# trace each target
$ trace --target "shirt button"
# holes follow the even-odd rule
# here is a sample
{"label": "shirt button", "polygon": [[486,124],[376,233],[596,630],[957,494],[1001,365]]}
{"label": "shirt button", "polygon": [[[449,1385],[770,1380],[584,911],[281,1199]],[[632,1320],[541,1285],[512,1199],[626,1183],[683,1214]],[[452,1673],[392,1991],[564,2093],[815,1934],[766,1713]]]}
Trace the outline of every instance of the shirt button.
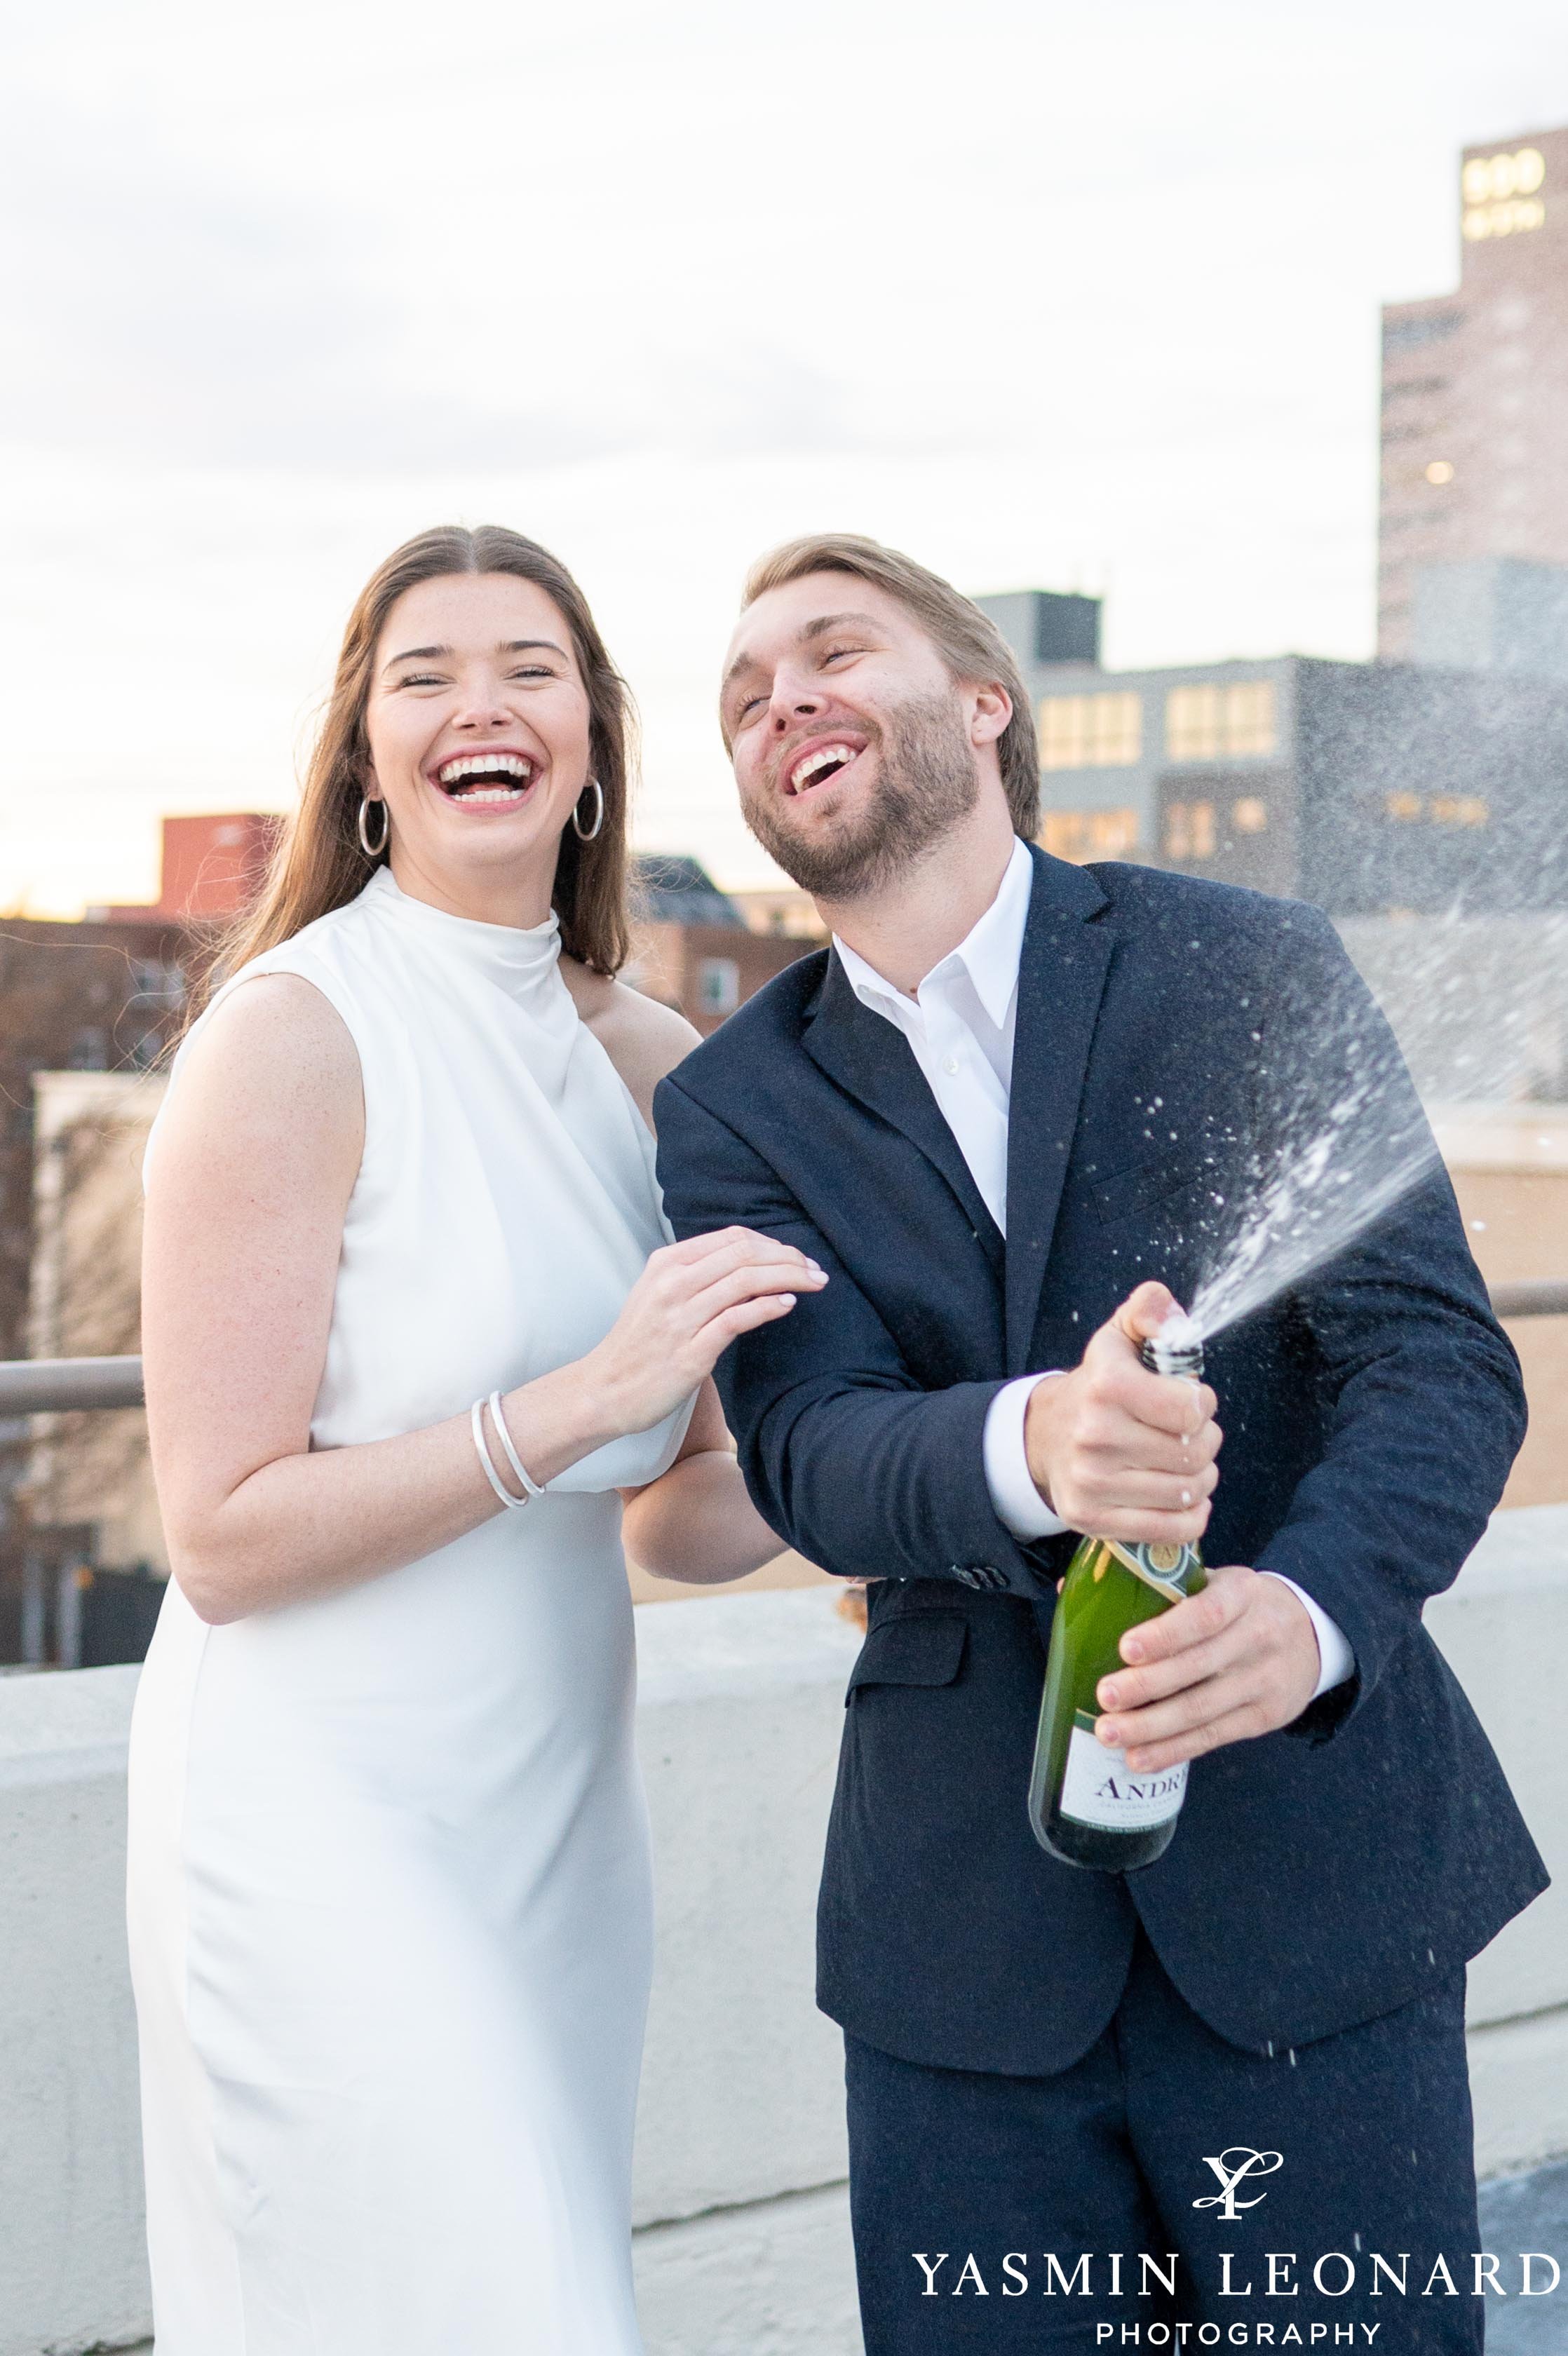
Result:
{"label": "shirt button", "polygon": [[960,1068],[958,1059],[950,1055],[944,1057],[942,1063],[942,1069],[948,1076],[955,1076]]}

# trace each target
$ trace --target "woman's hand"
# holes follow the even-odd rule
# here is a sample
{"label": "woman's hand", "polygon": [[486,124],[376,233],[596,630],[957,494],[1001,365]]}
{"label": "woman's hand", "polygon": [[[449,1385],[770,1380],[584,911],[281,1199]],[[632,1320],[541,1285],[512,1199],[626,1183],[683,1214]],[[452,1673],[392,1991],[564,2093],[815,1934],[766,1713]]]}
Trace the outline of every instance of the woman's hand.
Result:
{"label": "woman's hand", "polygon": [[737,1226],[661,1248],[652,1255],[607,1336],[578,1364],[576,1372],[602,1400],[602,1422],[613,1435],[644,1430],[659,1423],[703,1383],[725,1349],[739,1335],[789,1313],[800,1291],[818,1292],[828,1280],[824,1271],[797,1248]]}

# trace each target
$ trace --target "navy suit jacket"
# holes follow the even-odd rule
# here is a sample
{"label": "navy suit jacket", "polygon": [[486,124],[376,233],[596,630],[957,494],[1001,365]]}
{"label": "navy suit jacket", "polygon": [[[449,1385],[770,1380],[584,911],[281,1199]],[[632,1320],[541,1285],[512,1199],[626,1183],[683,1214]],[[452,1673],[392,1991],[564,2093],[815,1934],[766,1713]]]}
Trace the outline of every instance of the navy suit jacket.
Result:
{"label": "navy suit jacket", "polygon": [[1208,1360],[1226,1436],[1205,1558],[1283,1571],[1324,1606],[1353,1646],[1357,1674],[1286,1730],[1196,1761],[1176,1839],[1160,1861],[1128,1878],[1073,1869],[1042,1852],[1027,1826],[1026,1796],[1056,1583],[1073,1541],[1018,1542],[994,1514],[981,1460],[985,1412],[1004,1379],[1079,1361],[1084,1344],[1141,1278],[1158,1275],[1187,1301],[1301,1107],[1367,1098],[1356,1122],[1406,1140],[1425,1128],[1399,1054],[1326,918],[1306,906],[1126,864],[1072,867],[1038,852],[1017,998],[1004,1244],[901,1033],[860,1003],[832,951],[801,958],[730,1019],[658,1091],[659,1177],[679,1237],[738,1223],[789,1240],[829,1269],[829,1286],[727,1352],[716,1376],[751,1496],[779,1537],[832,1573],[869,1580],[869,1633],[853,1676],[819,1912],[819,2002],[854,2035],[917,2062],[1023,2074],[1059,2071],[1086,2051],[1115,2009],[1139,1920],[1187,2003],[1223,2038],[1254,2051],[1308,2041],[1394,2008],[1483,1945],[1547,1879],[1487,1739],[1420,1618],[1425,1599],[1450,1585],[1497,1501],[1525,1425],[1517,1360],[1492,1316],[1440,1165],[1335,1258],[1213,1340]]}

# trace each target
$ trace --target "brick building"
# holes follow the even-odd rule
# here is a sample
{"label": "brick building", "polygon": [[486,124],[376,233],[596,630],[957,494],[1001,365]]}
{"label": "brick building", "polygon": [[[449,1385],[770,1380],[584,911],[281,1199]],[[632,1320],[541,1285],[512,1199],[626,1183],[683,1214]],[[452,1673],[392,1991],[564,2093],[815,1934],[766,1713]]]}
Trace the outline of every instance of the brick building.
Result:
{"label": "brick building", "polygon": [[113,906],[89,912],[108,921],[141,922],[151,916],[197,923],[220,922],[239,913],[258,893],[285,821],[275,813],[242,812],[167,817],[161,821],[161,862],[159,899],[151,905]]}
{"label": "brick building", "polygon": [[633,956],[623,978],[651,996],[677,1009],[705,1036],[775,975],[811,949],[820,936],[751,928],[734,899],[718,890],[699,862],[690,856],[652,854],[635,862],[637,915],[633,926]]}
{"label": "brick building", "polygon": [[1461,261],[1458,288],[1444,295],[1388,305],[1383,312],[1378,646],[1380,658],[1568,671],[1568,126],[1464,150],[1456,189]]}

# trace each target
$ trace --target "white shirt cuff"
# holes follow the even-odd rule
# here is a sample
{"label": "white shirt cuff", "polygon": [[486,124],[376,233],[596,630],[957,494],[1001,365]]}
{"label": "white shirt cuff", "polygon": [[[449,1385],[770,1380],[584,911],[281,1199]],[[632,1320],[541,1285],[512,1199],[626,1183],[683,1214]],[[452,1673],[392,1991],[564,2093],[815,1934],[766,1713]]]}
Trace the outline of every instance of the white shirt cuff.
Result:
{"label": "white shirt cuff", "polygon": [[[983,1426],[983,1462],[991,1501],[999,1519],[1014,1537],[1025,1542],[1060,1534],[1069,1526],[1045,1503],[1029,1471],[1024,1432],[1027,1402],[1037,1383],[1058,1370],[1028,1376],[1006,1384],[993,1398]],[[1342,1630],[1311,1596],[1283,1574],[1264,1571],[1262,1575],[1277,1579],[1297,1597],[1311,1620],[1321,1665],[1313,1700],[1348,1680],[1356,1670],[1353,1651]]]}
{"label": "white shirt cuff", "polygon": [[1356,1669],[1353,1651],[1342,1630],[1303,1589],[1282,1574],[1265,1571],[1259,1575],[1276,1579],[1295,1595],[1308,1614],[1317,1644],[1320,1660],[1320,1674],[1311,1699],[1315,1699],[1348,1680]]}
{"label": "white shirt cuff", "polygon": [[1069,1526],[1051,1510],[1040,1494],[1029,1469],[1025,1440],[1025,1419],[1029,1397],[1043,1376],[1031,1375],[1006,1384],[993,1398],[983,1427],[983,1463],[991,1500],[998,1518],[1015,1537],[1025,1542],[1062,1533]]}

